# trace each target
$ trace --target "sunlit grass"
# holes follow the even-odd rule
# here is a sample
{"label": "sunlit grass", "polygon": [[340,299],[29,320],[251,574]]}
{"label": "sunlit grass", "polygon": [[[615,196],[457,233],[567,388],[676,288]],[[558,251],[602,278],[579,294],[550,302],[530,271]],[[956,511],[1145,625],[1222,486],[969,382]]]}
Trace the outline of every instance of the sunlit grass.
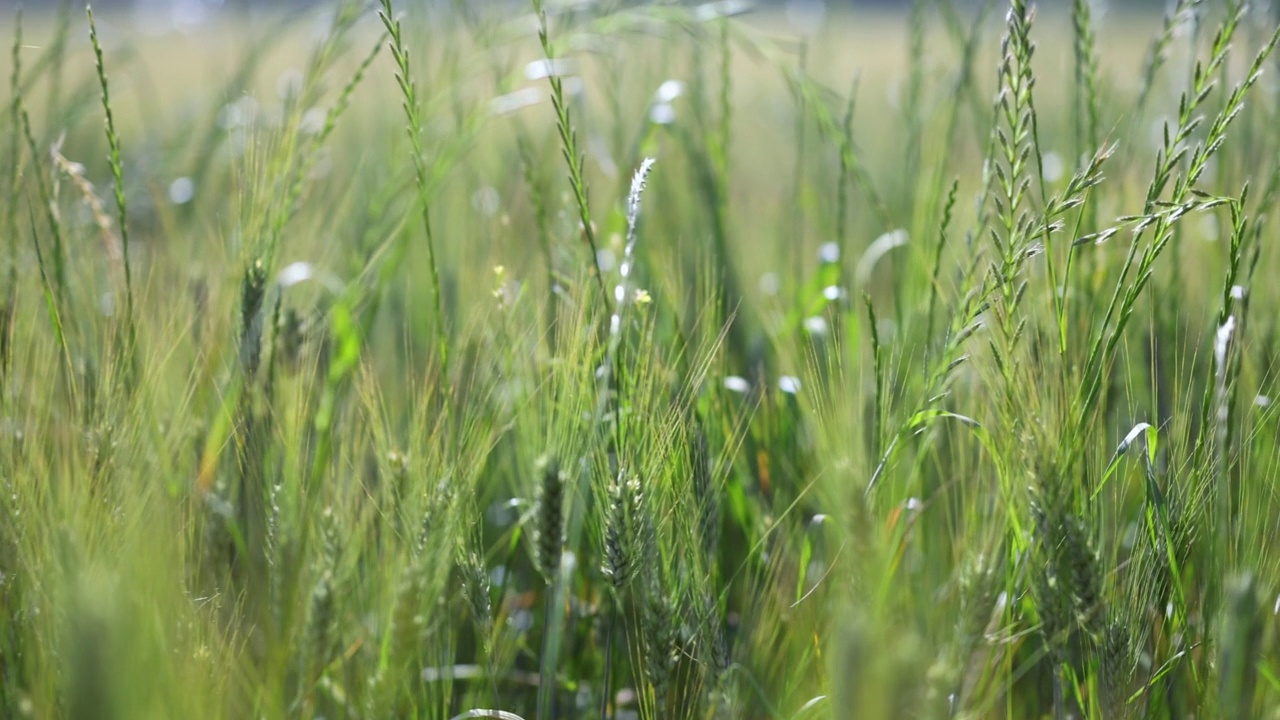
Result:
{"label": "sunlit grass", "polygon": [[833,12],[803,33],[785,12],[730,3],[545,3],[493,8],[334,0],[323,13],[211,17],[204,27],[146,36],[125,16],[62,3],[11,23],[0,153],[6,157],[0,364],[0,714],[6,717],[699,718],[1272,717],[1280,699],[1280,507],[1275,379],[1277,268],[1271,217],[1280,189],[1275,19],[1256,9],[1179,1],[1165,18],[1080,1],[1053,8],[918,0],[908,12]]}

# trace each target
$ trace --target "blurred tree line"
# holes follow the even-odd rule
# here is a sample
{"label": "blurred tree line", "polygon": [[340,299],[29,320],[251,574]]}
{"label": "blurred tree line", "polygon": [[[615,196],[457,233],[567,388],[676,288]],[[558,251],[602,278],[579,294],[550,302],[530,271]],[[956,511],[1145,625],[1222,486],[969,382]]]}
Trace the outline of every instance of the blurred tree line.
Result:
{"label": "blurred tree line", "polygon": [[[301,8],[320,5],[333,0],[92,0],[91,4],[96,7],[104,7],[163,11],[177,5],[199,5],[208,11],[287,7]],[[825,4],[830,9],[854,7],[907,7],[913,0],[826,0]],[[24,12],[54,11],[62,4],[62,0],[0,0],[0,8],[15,8],[22,5]],[[1155,8],[1168,4],[1162,0],[1102,0],[1107,4],[1129,8],[1137,6]],[[426,5],[446,8],[459,0],[403,0],[402,5]],[[487,2],[491,4],[527,5],[517,0],[461,0],[468,3]],[[758,4],[781,6],[797,0],[755,0]],[[1040,0],[1038,4],[1044,9],[1052,8],[1064,0]],[[86,0],[72,0],[73,5],[83,5]],[[975,3],[980,0],[963,0]],[[691,4],[696,4],[697,0],[691,0]]]}

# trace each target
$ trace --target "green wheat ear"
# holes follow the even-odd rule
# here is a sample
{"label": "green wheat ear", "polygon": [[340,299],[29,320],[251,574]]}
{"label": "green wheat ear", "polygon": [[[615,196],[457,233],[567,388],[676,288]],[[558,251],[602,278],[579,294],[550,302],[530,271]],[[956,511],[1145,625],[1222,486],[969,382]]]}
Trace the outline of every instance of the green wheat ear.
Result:
{"label": "green wheat ear", "polygon": [[601,571],[607,577],[614,592],[620,595],[635,575],[637,559],[635,538],[633,532],[635,519],[640,511],[641,496],[640,481],[636,478],[625,480],[620,476],[616,482],[610,484],[607,490],[607,509],[605,518],[604,563]]}
{"label": "green wheat ear", "polygon": [[660,716],[665,715],[674,667],[678,659],[676,607],[666,588],[660,572],[654,567],[652,579],[645,588],[641,613],[642,644],[644,656],[644,673],[653,694],[654,707]]}
{"label": "green wheat ear", "polygon": [[534,537],[537,567],[544,579],[547,591],[543,601],[544,617],[538,691],[538,720],[551,720],[555,713],[555,660],[561,638],[553,638],[553,620],[560,611],[557,602],[564,586],[561,570],[565,527],[565,478],[555,457],[545,456],[538,461],[537,468],[540,478],[536,500]]}
{"label": "green wheat ear", "polygon": [[1258,666],[1263,628],[1255,580],[1252,575],[1245,575],[1228,583],[1225,611],[1222,621],[1219,654],[1219,709],[1223,718],[1244,718],[1253,716],[1254,703],[1253,699],[1258,673]]}
{"label": "green wheat ear", "polygon": [[535,539],[538,568],[548,583],[552,582],[557,576],[559,570],[564,528],[565,479],[555,458],[545,458],[539,462],[538,470],[541,480],[538,488]]}

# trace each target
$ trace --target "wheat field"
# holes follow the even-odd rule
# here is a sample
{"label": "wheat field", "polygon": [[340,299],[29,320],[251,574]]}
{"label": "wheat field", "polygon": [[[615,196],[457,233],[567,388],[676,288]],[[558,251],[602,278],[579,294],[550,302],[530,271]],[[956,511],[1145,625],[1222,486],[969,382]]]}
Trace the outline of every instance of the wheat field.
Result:
{"label": "wheat field", "polygon": [[204,17],[123,12],[53,0],[4,19],[3,202],[0,301],[0,717],[25,718],[807,719],[812,718],[1280,718],[1280,419],[1275,388],[1280,335],[1280,234],[1271,218],[1280,192],[1280,14],[1265,4],[1176,0],[1162,13],[1094,2],[914,0],[900,10],[607,0],[513,3],[329,0],[306,12],[212,10]]}

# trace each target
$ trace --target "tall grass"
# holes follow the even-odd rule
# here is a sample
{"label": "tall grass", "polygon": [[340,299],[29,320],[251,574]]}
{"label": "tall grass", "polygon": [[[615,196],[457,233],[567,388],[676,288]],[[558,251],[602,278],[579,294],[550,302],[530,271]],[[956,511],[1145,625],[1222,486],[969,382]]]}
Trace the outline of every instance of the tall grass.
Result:
{"label": "tall grass", "polygon": [[109,161],[113,183],[115,201],[119,223],[120,245],[122,260],[124,292],[125,297],[123,350],[120,362],[125,366],[124,374],[126,387],[132,386],[136,379],[136,349],[137,337],[132,269],[130,258],[127,206],[125,195],[120,140],[116,129],[102,49],[91,7],[86,7],[90,39],[94,51],[96,72],[101,88],[101,96],[105,117],[105,132],[109,150]]}
{"label": "tall grass", "polygon": [[0,336],[0,714],[6,717],[733,718],[1266,718],[1280,702],[1280,520],[1274,208],[1280,189],[1275,20],[1236,3],[1175,2],[1163,18],[1082,1],[1038,13],[1031,2],[914,2],[898,16],[839,12],[799,29],[782,13],[738,3],[545,3],[491,8],[340,1],[318,25],[284,16],[263,26],[228,9],[196,37],[216,45],[217,77],[187,75],[199,44],[131,33],[127,15],[86,12],[88,44],[78,43],[69,2],[48,17],[14,16],[5,117],[4,265]]}

